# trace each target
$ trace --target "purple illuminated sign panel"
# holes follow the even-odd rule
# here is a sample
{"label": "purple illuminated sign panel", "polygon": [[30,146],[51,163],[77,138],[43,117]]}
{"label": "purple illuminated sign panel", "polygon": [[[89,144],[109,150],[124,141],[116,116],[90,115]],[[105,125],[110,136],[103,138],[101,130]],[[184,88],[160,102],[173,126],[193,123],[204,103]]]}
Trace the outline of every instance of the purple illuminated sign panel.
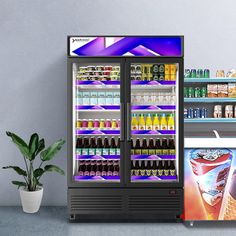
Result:
{"label": "purple illuminated sign panel", "polygon": [[137,36],[115,37],[89,37],[69,36],[69,56],[82,57],[92,57],[99,56],[103,57],[108,56],[134,56],[157,57],[179,57],[183,56],[183,48],[182,43],[183,37],[179,36]]}

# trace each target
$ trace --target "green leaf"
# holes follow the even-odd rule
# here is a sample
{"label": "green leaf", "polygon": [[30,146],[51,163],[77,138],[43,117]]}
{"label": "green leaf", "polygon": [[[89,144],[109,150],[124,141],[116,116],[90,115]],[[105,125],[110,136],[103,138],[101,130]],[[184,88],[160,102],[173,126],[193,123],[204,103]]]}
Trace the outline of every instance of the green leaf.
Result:
{"label": "green leaf", "polygon": [[52,159],[59,151],[62,147],[65,142],[64,140],[59,140],[50,146],[45,150],[40,153],[41,159],[43,161],[48,161]]}
{"label": "green leaf", "polygon": [[61,175],[65,175],[64,171],[62,169],[55,165],[46,165],[44,168],[45,171],[54,171],[60,173]]}
{"label": "green leaf", "polygon": [[36,178],[41,177],[44,172],[46,172],[41,168],[37,168],[39,169],[35,169],[33,174],[34,174],[35,179]]}
{"label": "green leaf", "polygon": [[28,146],[20,137],[15,134],[10,132],[6,132],[7,136],[11,137],[12,140],[19,149],[23,156],[24,156],[28,159],[30,159],[30,152]]}
{"label": "green leaf", "polygon": [[35,153],[35,157],[36,156],[45,148],[45,144],[44,139],[41,139],[38,144],[38,148]]}
{"label": "green leaf", "polygon": [[37,133],[33,133],[35,134],[32,134],[29,142],[29,150],[31,155],[31,159],[32,161],[35,157],[35,153],[38,148],[39,137]]}
{"label": "green leaf", "polygon": [[27,186],[25,182],[17,181],[12,181],[12,185],[13,184],[18,186],[18,188],[22,186],[26,187]]}
{"label": "green leaf", "polygon": [[23,176],[27,176],[27,172],[19,167],[15,166],[5,166],[7,167],[3,167],[3,169],[11,169],[15,170],[18,174]]}

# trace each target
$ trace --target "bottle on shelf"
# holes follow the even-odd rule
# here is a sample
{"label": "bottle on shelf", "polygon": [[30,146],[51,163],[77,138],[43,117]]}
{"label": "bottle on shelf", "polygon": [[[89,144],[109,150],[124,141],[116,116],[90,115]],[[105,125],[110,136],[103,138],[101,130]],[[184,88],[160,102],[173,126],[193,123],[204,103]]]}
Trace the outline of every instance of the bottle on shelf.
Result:
{"label": "bottle on shelf", "polygon": [[162,152],[161,141],[158,137],[158,139],[156,139],[155,146],[155,151],[156,155],[162,155],[163,153]]}
{"label": "bottle on shelf", "polygon": [[176,171],[174,162],[172,159],[170,162],[170,169],[169,167],[170,171],[170,175],[172,176],[175,176],[176,175]]}
{"label": "bottle on shelf", "polygon": [[146,130],[153,130],[153,125],[151,115],[152,114],[148,114],[146,118],[146,123],[145,127],[146,125]]}
{"label": "bottle on shelf", "polygon": [[131,176],[135,175],[135,170],[134,161],[131,160]]}
{"label": "bottle on shelf", "polygon": [[95,175],[97,176],[101,176],[102,174],[102,161],[100,160],[97,161],[97,166]]}
{"label": "bottle on shelf", "polygon": [[169,175],[169,168],[168,161],[164,161],[164,175],[167,176]]}
{"label": "bottle on shelf", "polygon": [[139,117],[139,130],[145,130],[145,121],[144,114],[140,114]]}
{"label": "bottle on shelf", "polygon": [[96,142],[94,137],[93,136],[90,140],[90,141],[89,155],[96,155],[96,149],[97,147]]}
{"label": "bottle on shelf", "polygon": [[141,155],[141,147],[140,140],[138,137],[136,140],[136,144],[134,150],[135,155]]}
{"label": "bottle on shelf", "polygon": [[141,161],[140,174],[141,176],[145,176],[145,171],[146,173],[145,168],[145,161],[143,160]]}
{"label": "bottle on shelf", "polygon": [[140,172],[139,161],[137,160],[136,162],[135,160],[134,173],[135,176],[139,176]]}
{"label": "bottle on shelf", "polygon": [[133,139],[131,139],[131,155],[134,155],[134,148]]}
{"label": "bottle on shelf", "polygon": [[85,161],[85,167],[84,176],[89,176],[90,175],[91,167],[90,161]]}
{"label": "bottle on shelf", "polygon": [[162,150],[162,154],[164,155],[168,155],[169,153],[168,142],[166,138],[163,138],[162,141],[162,147],[161,145]]}
{"label": "bottle on shelf", "polygon": [[144,155],[148,155],[148,150],[147,141],[145,137],[142,142],[141,154],[142,153]]}
{"label": "bottle on shelf", "polygon": [[137,114],[132,114],[131,127],[132,130],[138,130],[139,125],[138,124]]}
{"label": "bottle on shelf", "polygon": [[152,174],[152,170],[151,161],[148,161],[147,164],[146,170],[146,174],[147,176],[151,176]]}
{"label": "bottle on shelf", "polygon": [[160,129],[159,124],[159,119],[157,114],[155,114],[153,120],[153,130],[159,130]]}
{"label": "bottle on shelf", "polygon": [[168,124],[167,129],[170,130],[175,130],[175,125],[174,122],[175,124],[174,119],[174,115],[172,114],[170,114],[168,118]]}
{"label": "bottle on shelf", "polygon": [[104,160],[102,163],[102,176],[106,176],[108,172],[108,164],[107,160]]}
{"label": "bottle on shelf", "polygon": [[160,124],[160,130],[167,130],[167,124],[166,115],[164,114],[161,115]]}
{"label": "bottle on shelf", "polygon": [[172,137],[170,140],[169,138],[169,155],[175,155],[175,141]]}
{"label": "bottle on shelf", "polygon": [[155,155],[156,153],[155,146],[154,145],[154,141],[151,137],[149,140],[148,153],[150,155]]}
{"label": "bottle on shelf", "polygon": [[116,155],[116,151],[117,147],[116,144],[115,139],[113,136],[111,139],[110,153],[110,155]]}
{"label": "bottle on shelf", "polygon": [[97,167],[96,162],[97,161],[91,161],[91,167],[90,176],[95,176],[96,174]]}
{"label": "bottle on shelf", "polygon": [[78,138],[76,142],[76,152],[78,155],[82,155],[83,146],[83,142],[82,138]]}
{"label": "bottle on shelf", "polygon": [[152,171],[152,175],[155,176],[157,176],[157,161],[153,161]]}
{"label": "bottle on shelf", "polygon": [[97,155],[102,156],[103,154],[103,145],[101,137],[98,137],[97,142],[96,156]]}
{"label": "bottle on shelf", "polygon": [[79,176],[83,176],[85,171],[85,161],[80,161],[79,164],[78,174]]}
{"label": "bottle on shelf", "polygon": [[117,146],[116,151],[116,155],[120,155],[120,138],[118,138]]}
{"label": "bottle on shelf", "polygon": [[160,160],[158,164],[158,169],[157,167],[158,172],[157,170],[158,176],[163,176],[164,172],[163,174],[164,170],[164,167],[162,161]]}
{"label": "bottle on shelf", "polygon": [[82,151],[82,155],[89,155],[89,147],[90,149],[89,139],[88,138],[84,138],[84,145]]}
{"label": "bottle on shelf", "polygon": [[109,155],[110,153],[109,152],[110,148],[109,141],[107,137],[105,137],[104,140],[104,146],[103,151],[103,155]]}
{"label": "bottle on shelf", "polygon": [[119,161],[114,161],[114,167],[113,176],[119,176]]}
{"label": "bottle on shelf", "polygon": [[108,163],[108,167],[107,176],[113,176],[114,168],[113,162],[111,159]]}

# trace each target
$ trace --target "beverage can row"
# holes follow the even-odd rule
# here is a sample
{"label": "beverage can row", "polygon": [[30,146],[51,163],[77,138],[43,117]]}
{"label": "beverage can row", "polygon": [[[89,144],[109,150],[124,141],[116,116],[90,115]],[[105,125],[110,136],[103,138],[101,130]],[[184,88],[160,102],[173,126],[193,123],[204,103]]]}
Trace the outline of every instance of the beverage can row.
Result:
{"label": "beverage can row", "polygon": [[208,112],[209,111],[205,108],[184,108],[184,118],[186,119],[201,118],[207,118]]}
{"label": "beverage can row", "polygon": [[100,119],[78,119],[76,122],[76,128],[88,130],[92,129],[119,129],[120,127],[120,119],[102,119],[98,120]]}
{"label": "beverage can row", "polygon": [[99,71],[120,71],[120,66],[104,65],[96,65],[98,66],[92,65],[88,65],[90,66],[80,66],[79,68],[79,72],[82,73],[90,72]]}
{"label": "beverage can row", "polygon": [[184,73],[185,78],[210,78],[210,70],[208,69],[185,69],[185,75]]}
{"label": "beverage can row", "polygon": [[207,97],[207,87],[194,87],[196,88],[190,87],[184,87],[184,97],[187,98],[194,98]]}

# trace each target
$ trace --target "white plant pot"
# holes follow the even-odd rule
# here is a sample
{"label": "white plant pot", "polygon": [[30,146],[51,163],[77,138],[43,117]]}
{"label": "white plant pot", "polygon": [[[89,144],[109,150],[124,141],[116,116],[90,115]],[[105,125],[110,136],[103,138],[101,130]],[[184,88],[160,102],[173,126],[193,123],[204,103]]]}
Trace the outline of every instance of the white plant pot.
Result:
{"label": "white plant pot", "polygon": [[19,190],[20,192],[20,196],[23,209],[24,212],[29,213],[34,213],[38,212],[39,209],[41,204],[43,193],[43,188],[41,187],[34,191],[29,191],[24,188],[20,188]]}

